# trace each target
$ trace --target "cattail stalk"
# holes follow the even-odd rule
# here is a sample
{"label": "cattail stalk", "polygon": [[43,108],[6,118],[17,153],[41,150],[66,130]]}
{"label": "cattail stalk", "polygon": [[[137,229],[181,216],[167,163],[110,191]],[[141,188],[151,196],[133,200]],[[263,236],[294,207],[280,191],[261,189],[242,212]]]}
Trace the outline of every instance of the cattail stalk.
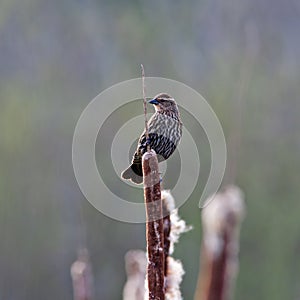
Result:
{"label": "cattail stalk", "polygon": [[160,177],[159,173],[157,156],[154,150],[151,150],[145,153],[142,158],[143,175],[144,181],[144,197],[146,209],[146,216],[147,220],[146,229],[147,253],[148,257],[147,275],[148,287],[148,300],[164,300],[165,298],[164,278],[165,274],[164,241],[163,214],[161,196]]}
{"label": "cattail stalk", "polygon": [[229,186],[219,193],[212,199],[208,199],[208,205],[202,210],[203,236],[202,247],[200,259],[200,270],[197,288],[194,300],[227,300],[232,298],[233,286],[238,268],[239,233],[241,221],[244,215],[244,202],[242,193],[238,187],[233,186]]}

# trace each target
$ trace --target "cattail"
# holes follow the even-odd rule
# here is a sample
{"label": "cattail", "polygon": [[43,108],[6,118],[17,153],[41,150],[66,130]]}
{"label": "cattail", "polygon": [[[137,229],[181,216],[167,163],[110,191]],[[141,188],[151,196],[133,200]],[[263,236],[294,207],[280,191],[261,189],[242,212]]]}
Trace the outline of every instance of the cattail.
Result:
{"label": "cattail", "polygon": [[165,263],[164,252],[164,242],[163,219],[160,182],[158,167],[158,161],[155,152],[152,150],[143,155],[143,159],[144,191],[144,195],[146,210],[146,215],[147,219],[146,228],[147,255],[148,259],[147,274],[147,291],[149,300],[165,300],[164,273],[164,267]]}
{"label": "cattail", "polygon": [[244,203],[243,194],[239,188],[235,186],[229,186],[211,198],[207,200],[207,205],[202,212],[203,234],[203,239],[200,260],[200,271],[197,288],[194,300],[227,300],[231,298],[232,294],[234,280],[237,273],[238,267],[239,235],[240,224],[244,216]]}
{"label": "cattail", "polygon": [[78,253],[78,257],[76,261],[72,264],[71,269],[71,275],[73,283],[74,300],[93,300],[93,279],[90,261],[89,260],[88,249],[81,249]]}
{"label": "cattail", "polygon": [[126,253],[125,258],[125,264],[126,268],[127,280],[123,290],[123,300],[144,300],[145,292],[145,279],[147,262],[146,253],[141,250],[131,250]]}

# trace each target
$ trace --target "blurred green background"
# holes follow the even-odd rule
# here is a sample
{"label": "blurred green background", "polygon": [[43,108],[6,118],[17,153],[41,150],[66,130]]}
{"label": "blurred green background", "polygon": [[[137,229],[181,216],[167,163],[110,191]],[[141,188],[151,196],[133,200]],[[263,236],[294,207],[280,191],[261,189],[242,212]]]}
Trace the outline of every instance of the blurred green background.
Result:
{"label": "blurred green background", "polygon": [[[229,144],[229,163],[238,163],[236,182],[246,192],[247,216],[241,231],[240,271],[236,286],[236,299],[269,299],[276,300],[300,298],[300,201],[300,135],[300,2],[296,0],[244,0],[160,1],[32,0],[1,0],[0,5],[0,265],[0,299],[9,300],[24,299],[29,300],[72,299],[72,284],[69,269],[76,256],[77,249],[84,239],[90,252],[95,280],[96,299],[120,299],[125,280],[124,255],[128,249],[145,247],[145,226],[118,222],[101,214],[84,199],[74,178],[71,157],[72,138],[75,125],[83,109],[98,93],[117,82],[140,76],[140,62],[145,65],[147,76],[167,77],[186,83],[202,94],[214,109],[222,124]],[[201,234],[199,197],[195,195],[179,209],[181,216],[195,229],[183,236],[175,252],[175,257],[182,260],[186,273],[182,286],[184,299],[192,299],[197,279]],[[239,136],[239,147],[231,147],[232,137]]]}

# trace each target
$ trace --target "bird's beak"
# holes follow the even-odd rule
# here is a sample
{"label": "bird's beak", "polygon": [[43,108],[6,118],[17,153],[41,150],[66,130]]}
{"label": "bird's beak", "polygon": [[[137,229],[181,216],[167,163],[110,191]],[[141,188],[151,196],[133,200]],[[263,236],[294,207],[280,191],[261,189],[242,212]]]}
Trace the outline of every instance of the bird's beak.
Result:
{"label": "bird's beak", "polygon": [[151,99],[153,100],[150,100],[147,102],[154,105],[158,105],[160,103],[155,99]]}

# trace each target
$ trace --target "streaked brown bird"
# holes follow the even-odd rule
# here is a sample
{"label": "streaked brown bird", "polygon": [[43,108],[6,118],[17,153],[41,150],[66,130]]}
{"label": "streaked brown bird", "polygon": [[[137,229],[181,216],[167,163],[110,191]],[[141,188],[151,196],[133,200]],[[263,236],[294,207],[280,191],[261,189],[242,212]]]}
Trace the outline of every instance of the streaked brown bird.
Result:
{"label": "streaked brown bird", "polygon": [[142,156],[147,150],[147,145],[156,152],[159,162],[168,159],[175,150],[182,136],[182,124],[179,111],[175,100],[169,95],[165,93],[160,93],[147,103],[153,104],[155,108],[155,112],[150,119],[148,123],[149,140],[146,139],[145,129],[144,131],[139,139],[138,145],[133,157],[131,164],[127,169],[123,171],[121,175],[123,179],[131,180],[133,183],[139,184],[143,182],[142,161]]}

